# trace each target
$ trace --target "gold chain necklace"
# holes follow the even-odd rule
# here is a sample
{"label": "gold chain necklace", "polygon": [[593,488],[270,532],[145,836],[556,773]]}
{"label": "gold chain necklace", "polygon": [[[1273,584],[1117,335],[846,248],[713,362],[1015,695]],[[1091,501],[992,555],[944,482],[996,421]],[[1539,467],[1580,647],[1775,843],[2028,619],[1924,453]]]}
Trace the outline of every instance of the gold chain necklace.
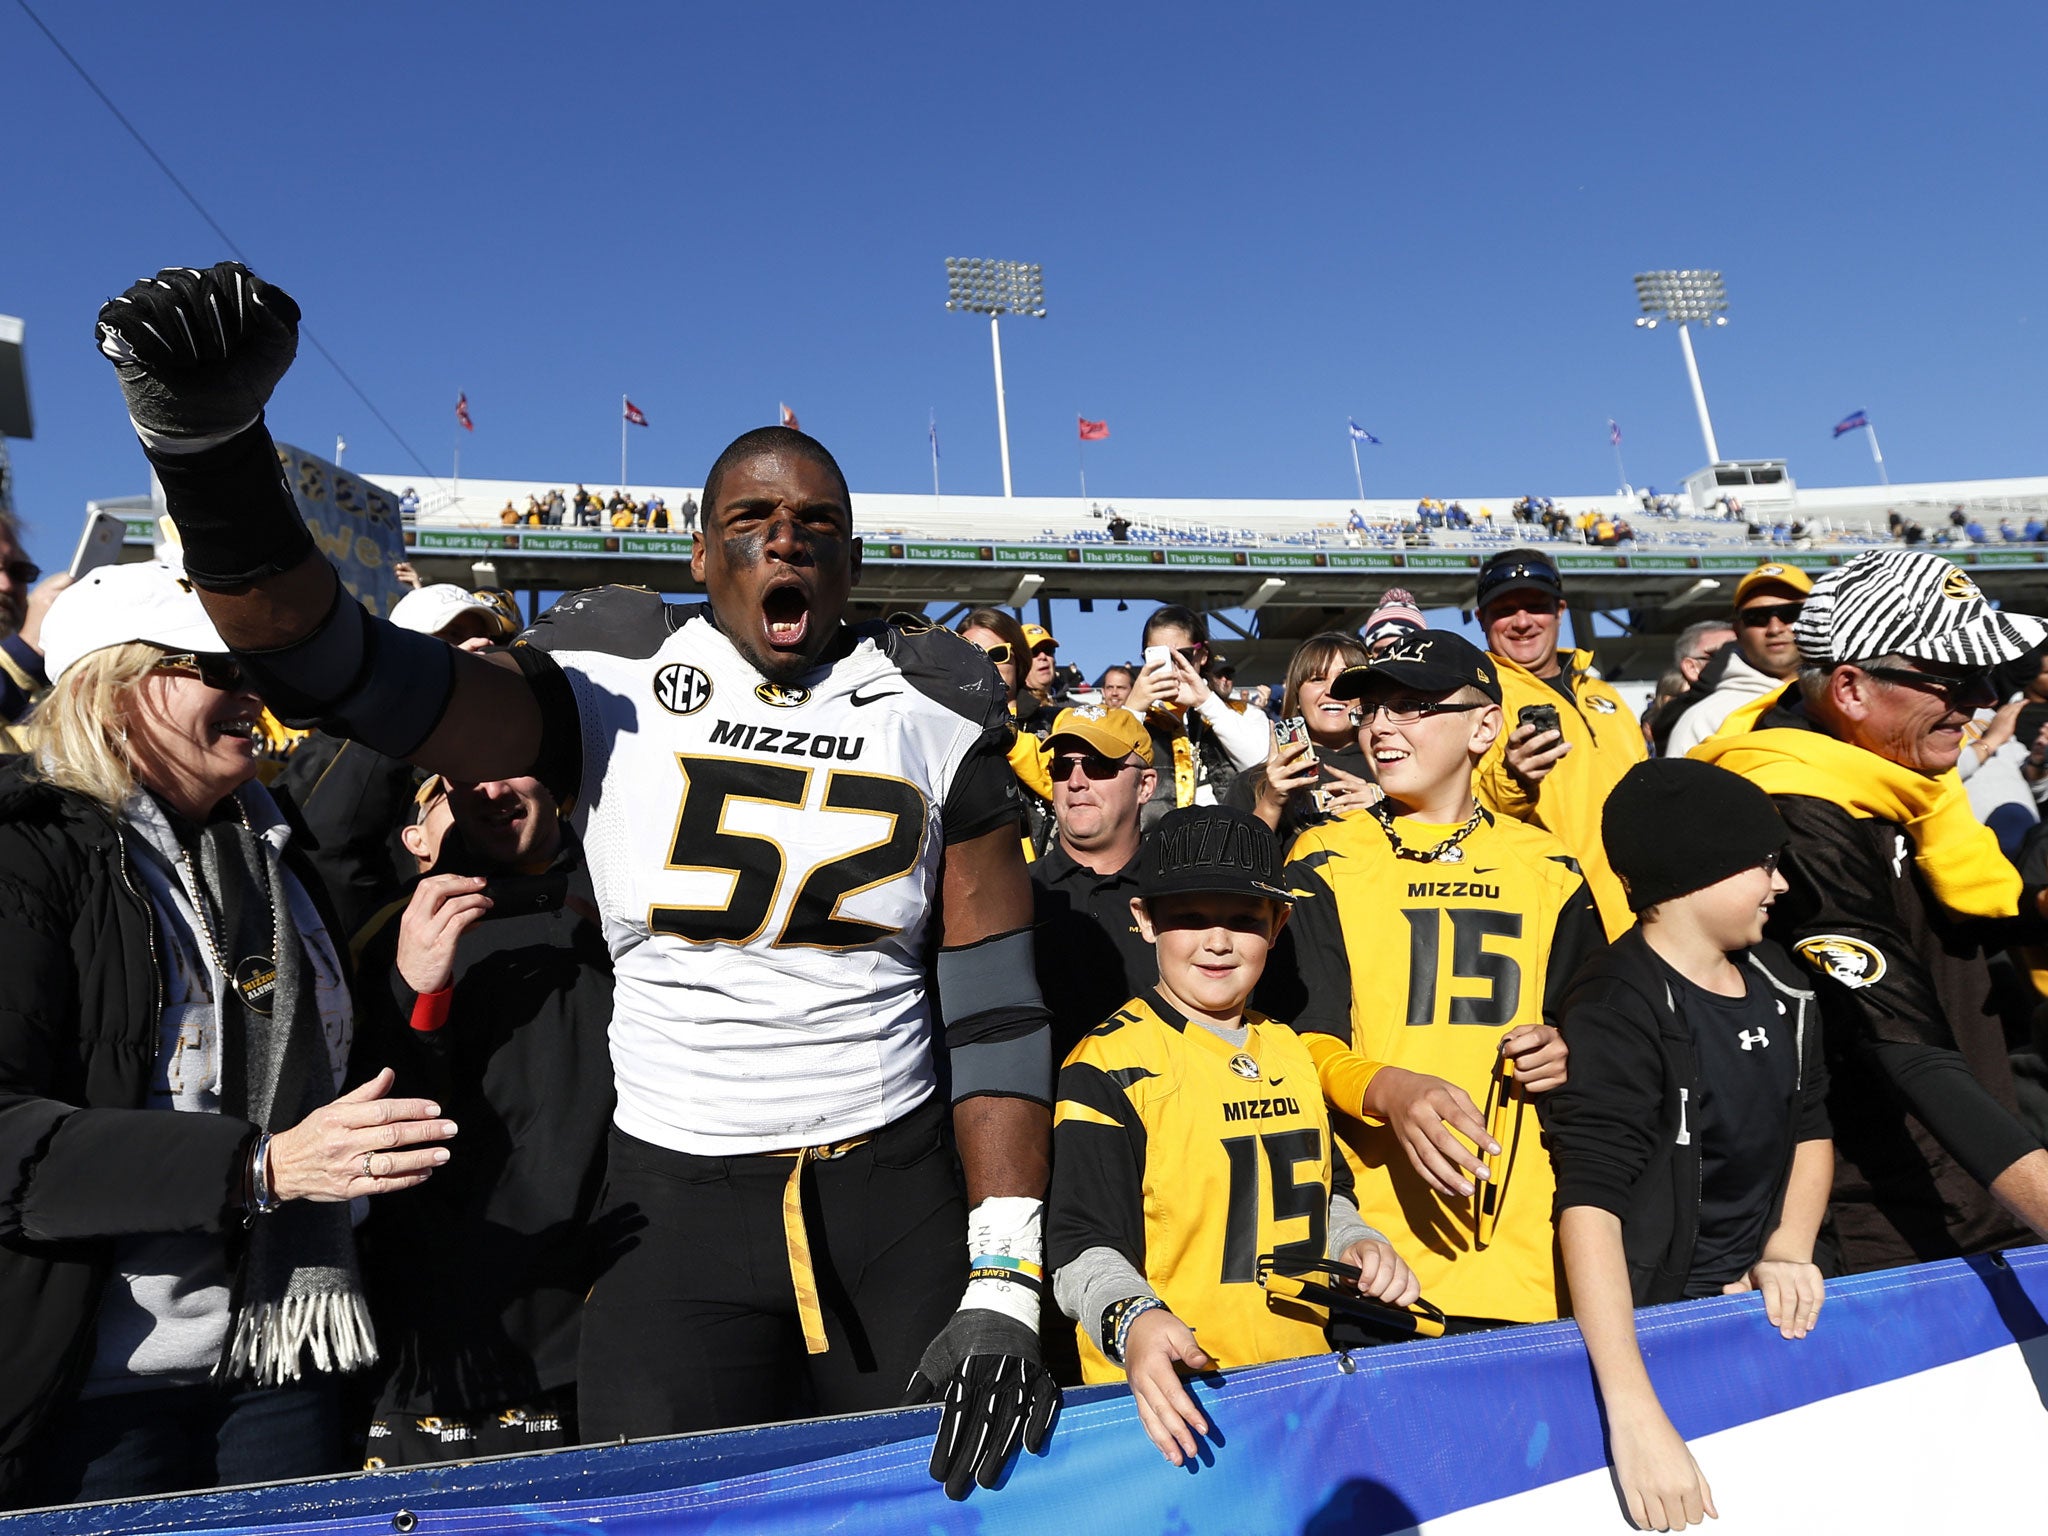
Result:
{"label": "gold chain necklace", "polygon": [[1463,825],[1433,848],[1426,850],[1410,848],[1402,841],[1386,803],[1383,799],[1368,809],[1387,837],[1395,858],[1420,862],[1462,863],[1465,856],[1460,844],[1480,825],[1485,813],[1483,808],[1475,806],[1475,810]]}

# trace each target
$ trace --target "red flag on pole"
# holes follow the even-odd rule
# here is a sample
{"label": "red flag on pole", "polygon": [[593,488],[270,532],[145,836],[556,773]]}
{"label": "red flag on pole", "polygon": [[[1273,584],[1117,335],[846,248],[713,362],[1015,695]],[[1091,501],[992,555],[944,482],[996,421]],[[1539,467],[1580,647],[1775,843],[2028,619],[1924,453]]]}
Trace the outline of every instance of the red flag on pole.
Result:
{"label": "red flag on pole", "polygon": [[474,431],[474,425],[467,406],[466,393],[460,393],[455,411],[457,419],[464,430]]}
{"label": "red flag on pole", "polygon": [[649,425],[644,413],[627,398],[624,402],[624,420],[630,424],[645,427]]}
{"label": "red flag on pole", "polygon": [[1078,417],[1079,438],[1084,441],[1096,441],[1109,439],[1110,433],[1106,421],[1091,421],[1084,417]]}
{"label": "red flag on pole", "polygon": [[797,415],[784,403],[780,403],[780,425],[793,430],[801,430]]}

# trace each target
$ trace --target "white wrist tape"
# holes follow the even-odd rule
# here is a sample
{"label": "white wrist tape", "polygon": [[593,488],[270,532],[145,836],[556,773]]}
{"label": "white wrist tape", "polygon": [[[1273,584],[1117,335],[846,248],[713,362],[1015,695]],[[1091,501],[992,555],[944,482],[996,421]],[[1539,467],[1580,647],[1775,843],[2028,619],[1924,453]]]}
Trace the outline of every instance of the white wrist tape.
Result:
{"label": "white wrist tape", "polygon": [[1025,1197],[989,1197],[971,1210],[968,1227],[969,1278],[960,1307],[994,1310],[1038,1331],[1044,1282],[1042,1262],[1042,1201]]}

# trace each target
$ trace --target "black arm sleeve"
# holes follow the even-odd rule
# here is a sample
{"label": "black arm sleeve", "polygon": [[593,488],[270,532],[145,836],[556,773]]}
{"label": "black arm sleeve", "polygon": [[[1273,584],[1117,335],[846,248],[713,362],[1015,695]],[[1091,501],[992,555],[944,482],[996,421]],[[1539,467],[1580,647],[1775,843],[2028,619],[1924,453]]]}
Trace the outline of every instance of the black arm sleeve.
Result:
{"label": "black arm sleeve", "polygon": [[1330,1034],[1348,1046],[1352,1043],[1352,976],[1335,895],[1319,869],[1331,856],[1320,849],[1285,866],[1285,878],[1297,898],[1257,993],[1257,1007],[1270,1017],[1289,1022],[1298,1031]]}
{"label": "black arm sleeve", "polygon": [[1123,1255],[1141,1274],[1145,1272],[1144,1172],[1147,1152],[1146,1130],[1135,1106],[1111,1074],[1088,1062],[1069,1062],[1058,1075],[1059,1118],[1054,1135],[1053,1171],[1045,1228],[1047,1272],[1055,1272],[1091,1247],[1108,1247]]}
{"label": "black arm sleeve", "polygon": [[1536,1100],[1539,1117],[1548,1137],[1556,1179],[1555,1210],[1591,1205],[1624,1218],[1634,1200],[1637,1183],[1651,1162],[1661,1130],[1660,1095],[1664,1079],[1663,1062],[1654,1037],[1655,1021],[1634,1017],[1640,1001],[1624,989],[1600,984],[1575,992],[1564,1010],[1562,1028],[1572,1047],[1568,1081]]}
{"label": "black arm sleeve", "polygon": [[1872,1059],[1905,1100],[1913,1112],[1973,1179],[1986,1186],[2017,1161],[2039,1148],[2039,1142],[1985,1090],[1956,1051],[1915,1043],[1880,1041],[1867,1046]]}
{"label": "black arm sleeve", "polygon": [[583,764],[583,744],[580,714],[572,687],[562,669],[544,650],[526,643],[516,643],[509,652],[529,682],[542,715],[541,748],[531,771],[565,807],[580,792]]}
{"label": "black arm sleeve", "polygon": [[1582,877],[1560,913],[1547,962],[1542,1009],[1544,1023],[1562,1028],[1565,1005],[1577,973],[1583,965],[1606,947],[1605,929],[1589,888]]}

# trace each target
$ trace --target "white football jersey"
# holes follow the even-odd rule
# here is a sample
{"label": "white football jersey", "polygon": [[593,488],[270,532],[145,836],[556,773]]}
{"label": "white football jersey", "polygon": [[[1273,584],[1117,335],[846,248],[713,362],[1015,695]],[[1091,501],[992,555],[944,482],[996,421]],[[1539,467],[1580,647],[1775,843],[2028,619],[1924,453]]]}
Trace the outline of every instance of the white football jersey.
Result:
{"label": "white football jersey", "polygon": [[558,663],[574,697],[581,766],[575,811],[616,972],[611,1042],[621,1131],[690,1154],[731,1155],[817,1145],[869,1133],[916,1108],[936,1086],[925,968],[943,846],[1015,818],[1018,794],[1006,760],[1006,703],[992,665],[949,632],[871,624],[849,631],[850,646],[786,686],[768,683],[710,621],[708,606],[672,607],[637,589],[611,588],[568,598],[526,637]]}

